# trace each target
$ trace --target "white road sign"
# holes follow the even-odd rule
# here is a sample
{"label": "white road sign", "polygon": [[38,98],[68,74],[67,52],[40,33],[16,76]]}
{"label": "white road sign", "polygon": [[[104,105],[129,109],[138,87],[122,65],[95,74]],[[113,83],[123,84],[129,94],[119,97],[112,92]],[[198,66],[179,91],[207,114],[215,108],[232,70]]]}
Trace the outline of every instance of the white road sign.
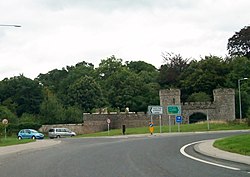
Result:
{"label": "white road sign", "polygon": [[108,119],[106,120],[109,125],[111,122],[111,121],[112,120]]}
{"label": "white road sign", "polygon": [[163,113],[163,107],[161,106],[148,106],[148,113],[151,115],[162,115]]}

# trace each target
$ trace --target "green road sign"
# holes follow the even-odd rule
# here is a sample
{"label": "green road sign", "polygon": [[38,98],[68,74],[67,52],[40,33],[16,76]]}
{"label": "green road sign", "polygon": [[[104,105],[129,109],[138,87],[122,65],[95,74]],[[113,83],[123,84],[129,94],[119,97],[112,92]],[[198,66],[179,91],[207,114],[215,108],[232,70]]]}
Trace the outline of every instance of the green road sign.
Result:
{"label": "green road sign", "polygon": [[167,111],[168,115],[177,115],[181,114],[181,106],[179,105],[168,105],[167,107]]}

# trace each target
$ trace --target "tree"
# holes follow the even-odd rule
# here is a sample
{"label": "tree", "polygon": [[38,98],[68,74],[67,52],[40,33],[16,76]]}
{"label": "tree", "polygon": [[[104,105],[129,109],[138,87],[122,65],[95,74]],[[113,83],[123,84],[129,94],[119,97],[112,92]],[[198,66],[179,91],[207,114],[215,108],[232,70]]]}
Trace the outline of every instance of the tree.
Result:
{"label": "tree", "polygon": [[126,64],[129,70],[130,70],[138,74],[139,73],[143,71],[146,72],[144,71],[151,72],[157,72],[157,69],[155,68],[156,67],[143,61],[132,61],[130,62],[126,62]]}
{"label": "tree", "polygon": [[[44,90],[44,100],[41,105],[40,114],[41,118],[41,122],[45,124],[54,124],[61,123],[59,124],[68,123],[78,123],[82,122],[82,112],[78,107],[74,106],[65,107],[56,96],[56,95],[52,93],[49,89],[45,87]],[[27,120],[27,117],[24,119],[22,120]]]}
{"label": "tree", "polygon": [[98,68],[97,69],[98,76],[103,80],[103,79],[107,79],[108,78],[114,73],[119,70],[123,67],[122,60],[123,59],[116,58],[113,54],[112,56],[104,60],[101,60],[101,63],[100,63]]}
{"label": "tree", "polygon": [[228,43],[227,48],[230,56],[244,56],[248,58],[250,58],[250,26],[245,26],[245,27],[240,30],[240,31],[235,33],[232,37],[228,39]]}
{"label": "tree", "polygon": [[90,112],[93,110],[91,109],[103,107],[105,104],[104,98],[103,97],[101,88],[98,83],[97,84],[93,78],[94,77],[84,76],[83,76],[74,83],[73,84],[69,86],[69,89],[67,94],[67,98],[68,102],[71,106],[75,106],[79,107],[86,112]]}
{"label": "tree", "polygon": [[238,84],[238,79],[245,78],[245,77],[250,78],[250,60],[248,58],[244,57],[240,57],[236,56],[237,57],[232,57],[231,59],[226,62],[228,62],[227,64],[229,68],[229,72],[230,71],[226,77],[227,79],[227,87],[236,88],[237,88]]}
{"label": "tree", "polygon": [[166,63],[166,64],[161,66],[160,71],[159,78],[159,82],[162,87],[176,87],[179,80],[179,78],[182,72],[183,72],[188,68],[190,59],[185,59],[179,54],[175,54],[166,52],[162,54],[162,56],[163,58]]}
{"label": "tree", "polygon": [[180,88],[182,88],[182,98],[184,102],[187,98],[189,94],[190,95],[193,93],[203,92],[209,95],[212,95],[212,91],[217,88],[225,87],[227,82],[226,81],[226,77],[229,73],[229,69],[225,61],[221,58],[214,56],[208,56],[199,61],[200,62],[194,61],[191,62],[189,67],[181,74],[180,81]]}
{"label": "tree", "polygon": [[157,99],[159,88],[158,84],[150,82],[150,83],[145,82],[143,77],[139,74],[132,72],[128,69],[127,68],[123,68],[122,70],[116,72],[111,76],[109,78],[106,83],[109,87],[108,94],[108,101],[110,104],[112,108],[118,108],[123,111],[126,107],[129,107],[130,111],[138,112],[139,111],[146,111],[148,105],[153,104],[151,105],[156,104],[154,97],[155,98]]}
{"label": "tree", "polygon": [[126,62],[126,66],[129,71],[133,72],[139,76],[139,77],[143,79],[143,82],[148,83],[157,83],[158,75],[159,77],[159,72],[154,66],[143,61],[133,61],[129,62]]}
{"label": "tree", "polygon": [[190,102],[209,102],[211,101],[211,97],[207,94],[203,92],[197,92],[199,93],[194,93],[188,97],[187,101]]}
{"label": "tree", "polygon": [[11,123],[15,123],[17,120],[17,119],[16,115],[11,112],[6,106],[0,106],[0,121],[1,123],[3,119],[9,119],[7,120]]}
{"label": "tree", "polygon": [[57,98],[49,89],[45,87],[44,90],[44,99],[41,105],[40,110],[40,114],[42,119],[41,122],[45,124],[52,124],[59,123],[63,123],[63,110],[64,112],[63,106]]}
{"label": "tree", "polygon": [[40,105],[43,99],[42,90],[42,88],[38,81],[34,81],[21,75],[8,79],[4,79],[4,80],[0,82],[0,98],[1,102],[11,110],[16,109],[12,111],[17,114],[18,118],[19,117],[24,113],[37,114],[39,113]]}
{"label": "tree", "polygon": [[38,80],[43,86],[48,88],[54,92],[58,92],[58,91],[60,87],[61,82],[67,77],[68,73],[66,70],[66,69],[63,68],[62,70],[55,69],[48,72],[49,73],[43,74],[39,74],[39,76],[35,79]]}
{"label": "tree", "polygon": [[95,73],[94,66],[92,63],[88,63],[84,61],[78,63],[74,66],[67,66],[67,74],[65,78],[62,78],[60,84],[57,86],[59,87],[57,92],[55,92],[55,93],[60,100],[61,100],[63,105],[67,105],[68,101],[67,102],[67,97],[68,91],[71,85],[73,84],[82,77],[86,76],[93,77],[94,73]]}

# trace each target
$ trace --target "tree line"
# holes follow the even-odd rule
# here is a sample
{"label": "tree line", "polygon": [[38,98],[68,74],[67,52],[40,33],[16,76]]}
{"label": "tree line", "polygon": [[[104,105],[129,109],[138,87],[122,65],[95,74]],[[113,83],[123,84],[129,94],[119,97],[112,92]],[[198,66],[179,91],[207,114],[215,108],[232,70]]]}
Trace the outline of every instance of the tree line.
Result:
{"label": "tree line", "polygon": [[241,80],[242,109],[243,117],[250,113],[250,54],[250,27],[245,27],[240,31],[235,33],[233,37],[228,40],[228,47],[229,55],[224,58],[210,55],[203,58],[197,59],[184,58],[179,54],[163,52],[162,57],[164,62],[159,69],[151,64],[141,61],[123,61],[123,59],[112,56],[102,60],[96,69],[93,64],[84,61],[80,62],[73,66],[67,66],[61,69],[54,69],[45,74],[39,74],[34,80],[21,75],[10,78],[6,78],[0,81],[0,120],[6,118],[12,123],[33,122],[38,122],[42,124],[69,123],[77,123],[82,122],[82,116],[83,112],[93,113],[101,111],[102,108],[107,108],[108,111],[124,111],[127,106],[131,112],[146,112],[148,105],[159,105],[159,89],[180,88],[182,93],[181,98],[182,102],[203,101],[213,101],[212,93],[213,89],[220,88],[234,88],[236,91],[236,116],[239,117],[238,100],[238,80],[242,78],[249,78],[249,80]]}

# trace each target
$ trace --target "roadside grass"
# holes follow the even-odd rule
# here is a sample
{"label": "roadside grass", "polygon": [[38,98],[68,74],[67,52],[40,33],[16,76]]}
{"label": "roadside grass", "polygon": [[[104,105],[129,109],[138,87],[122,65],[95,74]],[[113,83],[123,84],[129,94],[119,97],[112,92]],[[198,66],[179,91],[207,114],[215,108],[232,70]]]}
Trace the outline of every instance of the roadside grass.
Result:
{"label": "roadside grass", "polygon": [[17,137],[8,137],[5,139],[6,138],[1,138],[0,141],[0,147],[3,146],[7,146],[19,144],[23,144],[31,142],[32,142],[36,141],[31,139],[26,139],[18,140]]}
{"label": "roadside grass", "polygon": [[246,155],[250,156],[250,134],[245,134],[243,135],[238,135],[225,138],[221,139],[215,141],[213,145],[215,146],[213,147],[219,148],[219,149],[227,151],[244,155]]}
{"label": "roadside grass", "polygon": [[[229,123],[224,123],[220,122],[210,123],[209,126],[209,130],[206,122],[200,122],[202,123],[192,124],[181,124],[180,127],[180,132],[190,132],[209,131],[229,130],[235,130],[250,129],[250,127],[246,125],[248,124],[243,123],[239,124]],[[76,136],[79,137],[88,137],[107,136],[113,136],[122,135],[122,129],[112,129],[112,126],[110,130],[110,132],[106,131],[88,134],[80,135]],[[139,134],[149,134],[149,130],[148,127],[140,127],[138,128],[126,128],[126,135]],[[171,127],[167,126],[163,126],[161,127],[162,131],[162,133],[174,132],[178,132],[178,125],[172,125]],[[160,128],[159,126],[155,126],[154,129],[154,133],[160,133]]]}

